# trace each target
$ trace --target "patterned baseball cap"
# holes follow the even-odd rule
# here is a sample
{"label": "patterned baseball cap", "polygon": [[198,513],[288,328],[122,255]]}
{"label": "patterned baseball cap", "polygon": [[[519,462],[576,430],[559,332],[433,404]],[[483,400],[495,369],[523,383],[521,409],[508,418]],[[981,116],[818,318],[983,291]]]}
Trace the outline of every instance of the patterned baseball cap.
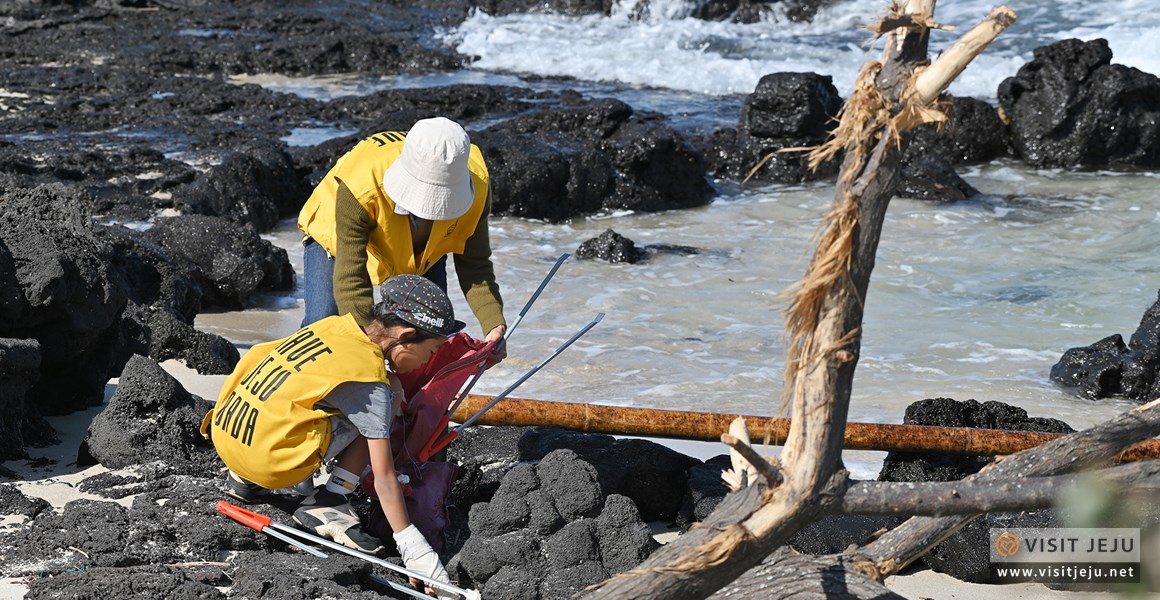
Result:
{"label": "patterned baseball cap", "polygon": [[421,276],[406,274],[390,278],[381,285],[382,302],[386,304],[387,310],[415,327],[439,336],[451,336],[465,327],[465,323],[455,319],[454,310],[451,302],[444,291],[431,281]]}

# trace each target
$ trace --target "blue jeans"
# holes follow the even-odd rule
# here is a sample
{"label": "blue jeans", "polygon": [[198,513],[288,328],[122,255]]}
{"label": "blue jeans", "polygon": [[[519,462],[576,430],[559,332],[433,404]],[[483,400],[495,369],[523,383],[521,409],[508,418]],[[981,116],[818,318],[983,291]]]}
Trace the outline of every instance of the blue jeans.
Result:
{"label": "blue jeans", "polygon": [[304,241],[303,262],[303,296],[305,311],[302,326],[304,327],[329,316],[337,315],[338,311],[333,292],[334,260],[321,245],[309,238]]}
{"label": "blue jeans", "polygon": [[[308,238],[304,241],[303,264],[303,297],[305,308],[304,316],[301,326],[305,327],[324,318],[338,314],[338,308],[334,297],[333,284],[334,260],[321,245]],[[446,262],[447,257],[443,256],[423,276],[435,283],[446,292],[447,284]]]}

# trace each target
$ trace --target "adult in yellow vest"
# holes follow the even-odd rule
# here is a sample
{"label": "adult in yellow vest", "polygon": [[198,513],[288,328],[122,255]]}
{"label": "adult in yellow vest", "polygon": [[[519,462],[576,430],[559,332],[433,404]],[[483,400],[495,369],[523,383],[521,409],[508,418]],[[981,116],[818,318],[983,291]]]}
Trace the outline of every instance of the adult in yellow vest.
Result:
{"label": "adult in yellow vest", "polygon": [[303,529],[371,554],[383,550],[382,541],[364,531],[347,498],[367,471],[374,473],[374,487],[406,568],[440,580],[449,581],[439,557],[409,518],[392,459],[390,436],[393,416],[397,414],[404,394],[397,375],[422,367],[449,337],[463,328],[465,323],[456,320],[451,302],[436,284],[414,274],[391,277],[382,287],[382,300],[373,306],[370,320],[361,327],[351,314],[326,317],[281,340],[253,346],[224,383],[215,406],[204,418],[201,433],[210,438],[228,470],[226,493],[244,502],[251,502],[276,489],[313,481],[314,472],[324,463],[330,463],[329,481],[313,490],[292,516]]}
{"label": "adult in yellow vest", "polygon": [[[397,274],[422,274],[446,291],[446,255],[453,254],[456,273],[467,302],[479,321],[486,340],[500,339],[506,331],[502,300],[492,264],[488,224],[491,202],[488,170],[480,152],[460,125],[440,116],[416,122],[409,132],[379,132],[365,139],[340,158],[315,189],[299,214],[298,227],[304,234],[304,325],[333,314],[352,314],[359,325],[369,322],[374,286]],[[506,356],[501,346],[497,360]]]}

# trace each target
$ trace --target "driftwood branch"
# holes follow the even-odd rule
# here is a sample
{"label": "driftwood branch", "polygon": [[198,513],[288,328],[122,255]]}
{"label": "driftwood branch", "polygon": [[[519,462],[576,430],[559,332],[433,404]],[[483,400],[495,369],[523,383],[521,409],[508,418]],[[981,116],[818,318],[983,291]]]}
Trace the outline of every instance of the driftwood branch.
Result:
{"label": "driftwood branch", "polygon": [[[750,445],[730,434],[722,434],[722,441],[734,451],[740,455],[752,469],[744,467],[739,472],[734,464],[734,472],[746,474],[744,482],[754,482],[755,478],[748,475],[753,474],[759,474],[765,479],[766,485],[772,487],[782,483],[782,476],[777,467],[759,455]],[[739,484],[734,491],[744,486]]]}
{"label": "driftwood branch", "polygon": [[[1160,435],[1160,399],[1132,410],[1098,426],[1062,437],[1046,444],[1010,456],[989,466],[973,477],[979,480],[1015,479],[1076,471],[1106,464],[1114,460],[1125,448],[1138,441]],[[897,572],[931,548],[972,520],[976,515],[969,516],[915,517],[897,527],[863,549],[862,554],[874,564],[883,577]]]}
{"label": "driftwood branch", "polygon": [[771,487],[779,485],[782,479],[776,458],[765,460],[751,447],[748,428],[744,418],[738,416],[730,424],[728,433],[721,435],[721,441],[730,447],[731,468],[720,475],[730,491],[737,491],[751,482],[756,482],[759,473],[765,478],[765,484]]}
{"label": "driftwood branch", "polygon": [[845,555],[816,556],[800,554],[787,547],[782,547],[768,556],[758,565],[711,596],[711,600],[724,600],[782,598],[829,600],[862,598],[877,600],[904,600],[903,596],[890,592],[872,577],[862,571],[860,563],[853,557]]}
{"label": "driftwood branch", "polygon": [[[869,599],[896,598],[883,587],[876,588],[869,582],[880,581],[895,573],[971,520],[972,516],[915,517],[862,548],[852,549],[843,554],[820,556],[801,555],[787,548],[780,549],[717,593],[712,598],[744,598],[769,596],[768,590],[794,590],[793,598],[827,599],[835,597]],[[1042,476],[1102,465],[1114,460],[1124,449],[1140,441],[1157,435],[1160,430],[1160,400],[1119,416],[1087,430],[1066,435],[1051,443],[1055,447],[1030,449],[1008,457],[966,480],[935,485],[968,486],[989,483],[1027,482],[1042,479],[1064,484],[1069,478]],[[1136,481],[1153,477],[1160,468],[1160,463],[1148,461],[1081,474],[1102,477],[1102,481],[1123,486],[1122,491],[1131,492],[1144,488]],[[823,587],[825,581],[842,581],[847,578],[855,584],[835,595],[830,587]]]}
{"label": "driftwood branch", "polygon": [[886,482],[870,481],[852,482],[843,495],[837,511],[848,514],[881,515],[937,516],[1019,511],[1046,508],[1055,505],[1059,498],[1080,486],[1093,485],[1119,487],[1132,486],[1135,490],[1160,488],[1160,463],[1151,461],[1120,466],[1086,473],[1039,477],[991,479],[970,477],[959,481],[941,482]]}
{"label": "driftwood branch", "polygon": [[994,9],[984,20],[963,35],[937,58],[930,67],[920,72],[916,78],[913,87],[917,102],[924,104],[932,102],[941,94],[978,54],[982,52],[1000,33],[1015,22],[1016,14],[1007,7],[1003,6]]}

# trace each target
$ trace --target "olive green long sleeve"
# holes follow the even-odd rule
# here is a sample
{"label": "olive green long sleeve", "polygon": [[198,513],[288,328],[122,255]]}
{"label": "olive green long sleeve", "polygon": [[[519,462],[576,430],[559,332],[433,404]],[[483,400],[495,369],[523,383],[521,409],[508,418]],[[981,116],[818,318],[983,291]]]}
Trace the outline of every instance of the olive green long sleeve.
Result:
{"label": "olive green long sleeve", "polygon": [[454,254],[455,270],[468,304],[480,323],[484,336],[497,326],[506,324],[503,313],[503,303],[495,276],[491,255],[488,218],[490,213],[491,197],[489,192],[482,215],[475,230],[466,242],[463,254]]}
{"label": "olive green long sleeve", "polygon": [[367,244],[375,224],[347,186],[339,183],[335,204],[336,243],[333,282],[334,295],[339,314],[351,313],[360,326],[366,325],[371,319],[371,310],[374,300],[374,290],[367,268],[368,257]]}

